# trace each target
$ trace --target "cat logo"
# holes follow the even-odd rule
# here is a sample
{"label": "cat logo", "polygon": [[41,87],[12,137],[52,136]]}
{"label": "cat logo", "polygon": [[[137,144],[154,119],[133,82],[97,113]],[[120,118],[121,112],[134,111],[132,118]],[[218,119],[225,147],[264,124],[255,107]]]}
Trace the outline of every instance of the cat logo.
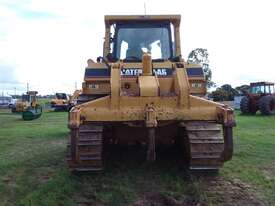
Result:
{"label": "cat logo", "polygon": [[[136,76],[140,74],[142,74],[142,69],[136,68],[132,68],[134,69],[121,69],[121,75],[124,76]],[[158,75],[159,76],[167,76],[168,74],[167,69],[163,68],[159,68],[157,69],[153,69],[153,73]]]}
{"label": "cat logo", "polygon": [[153,69],[154,74],[157,74],[159,76],[166,76],[167,74],[167,70],[165,69]]}
{"label": "cat logo", "polygon": [[135,68],[137,69],[121,69],[121,75],[124,76],[136,76],[142,73],[142,69],[141,69]]}

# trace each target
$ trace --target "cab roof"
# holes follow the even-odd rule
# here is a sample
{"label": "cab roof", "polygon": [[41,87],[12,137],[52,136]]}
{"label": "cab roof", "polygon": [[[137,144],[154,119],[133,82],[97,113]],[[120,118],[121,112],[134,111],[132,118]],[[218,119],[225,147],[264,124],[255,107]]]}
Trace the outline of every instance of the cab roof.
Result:
{"label": "cab roof", "polygon": [[249,84],[252,86],[256,86],[267,85],[274,85],[275,83],[271,82],[254,82]]}
{"label": "cab roof", "polygon": [[105,15],[105,24],[106,26],[110,26],[112,24],[119,22],[126,22],[149,21],[159,21],[157,22],[164,21],[168,21],[174,24],[178,25],[180,24],[181,16],[182,15]]}

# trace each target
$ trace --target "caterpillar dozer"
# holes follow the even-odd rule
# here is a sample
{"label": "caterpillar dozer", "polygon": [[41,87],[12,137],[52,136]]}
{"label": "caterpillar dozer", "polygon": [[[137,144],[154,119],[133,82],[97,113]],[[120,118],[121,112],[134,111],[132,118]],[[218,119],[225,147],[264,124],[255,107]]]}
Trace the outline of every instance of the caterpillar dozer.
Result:
{"label": "caterpillar dozer", "polygon": [[51,100],[50,105],[51,103],[51,108],[54,108],[54,111],[68,111],[70,107],[69,103],[70,99],[68,95],[65,93],[56,93],[55,96],[55,98]]}
{"label": "caterpillar dozer", "polygon": [[181,58],[180,35],[180,15],[147,15],[143,16],[129,15],[119,15],[111,16],[107,15],[105,19],[105,38],[103,52],[103,56],[97,58],[96,62],[90,59],[86,68],[79,103],[69,111],[69,121],[70,136],[67,148],[67,160],[69,168],[72,172],[85,171],[102,171],[108,159],[105,159],[107,144],[133,144],[138,143],[146,147],[146,161],[154,161],[157,157],[156,144],[180,144],[183,149],[182,157],[192,170],[217,170],[222,167],[224,162],[231,159],[233,152],[233,138],[232,129],[235,125],[234,114],[233,110],[227,106],[207,100],[203,98],[206,92],[206,83],[201,65],[189,64]]}

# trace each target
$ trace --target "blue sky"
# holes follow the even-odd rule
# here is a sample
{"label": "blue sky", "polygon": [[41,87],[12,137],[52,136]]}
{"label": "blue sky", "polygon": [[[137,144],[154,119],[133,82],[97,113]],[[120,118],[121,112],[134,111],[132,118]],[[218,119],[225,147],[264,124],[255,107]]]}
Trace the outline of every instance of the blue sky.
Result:
{"label": "blue sky", "polygon": [[226,0],[222,1],[216,0],[156,0],[134,1],[119,0],[115,1],[99,1],[81,0],[77,1],[69,0],[0,0],[0,92],[3,90],[13,92],[16,86],[18,93],[25,91],[27,81],[32,89],[37,90],[43,94],[53,93],[57,91],[72,93],[76,82],[80,88],[83,76],[87,58],[95,59],[102,54],[102,47],[104,31],[104,14],[144,14],[144,1],[146,5],[147,14],[182,14],[181,31],[181,37],[183,57],[186,59],[191,50],[198,47],[207,48],[209,52],[210,64],[213,74],[213,80],[219,85],[228,83],[234,86],[260,80],[275,81],[275,71],[273,63],[275,43],[275,30],[273,25],[275,17],[273,0]]}

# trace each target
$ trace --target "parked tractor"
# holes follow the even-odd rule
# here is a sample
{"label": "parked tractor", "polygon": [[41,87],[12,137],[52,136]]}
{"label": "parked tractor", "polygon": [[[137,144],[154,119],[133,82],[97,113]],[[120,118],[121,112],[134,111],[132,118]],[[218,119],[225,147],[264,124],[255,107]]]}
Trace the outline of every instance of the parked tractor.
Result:
{"label": "parked tractor", "polygon": [[21,100],[17,100],[16,102],[11,108],[12,113],[20,113],[24,111],[27,107],[31,106],[31,103],[35,101],[36,101],[36,97],[37,91],[29,91],[25,94],[23,94]]}
{"label": "parked tractor", "polygon": [[245,96],[241,99],[240,106],[241,112],[244,114],[250,114],[254,115],[259,109],[262,115],[270,115],[275,114],[275,83],[267,82],[256,82],[254,83],[250,83],[250,90],[245,92]]}
{"label": "parked tractor", "polygon": [[17,101],[15,105],[11,109],[12,112],[15,113],[22,113],[22,116],[23,120],[31,120],[36,119],[40,117],[42,113],[42,107],[38,104],[36,95],[37,95],[38,92],[36,91],[28,91],[27,93],[22,95],[22,99]]}
{"label": "parked tractor", "polygon": [[69,96],[65,93],[56,93],[55,96],[55,98],[51,100],[51,107],[54,108],[55,111],[68,111],[70,107],[69,104]]}
{"label": "parked tractor", "polygon": [[231,159],[233,152],[233,138],[232,129],[235,125],[233,110],[226,105],[207,100],[201,97],[206,93],[206,86],[203,71],[201,65],[189,64],[181,58],[180,33],[180,15],[120,16],[105,16],[105,36],[103,56],[97,58],[96,62],[89,59],[85,72],[79,104],[73,107],[69,113],[69,122],[70,136],[67,151],[67,160],[70,171],[102,171],[107,160],[105,154],[108,154],[107,145],[119,145],[138,144],[146,147],[146,159],[151,162],[155,161],[158,156],[155,146],[159,144],[174,145],[181,145],[183,153],[181,155],[186,161],[191,170],[217,170],[222,167],[224,162]]}
{"label": "parked tractor", "polygon": [[34,91],[29,91],[28,94],[30,97],[30,103],[27,107],[23,109],[22,116],[23,120],[30,121],[28,120],[33,120],[39,118],[42,114],[42,106],[38,104],[37,97],[38,96],[36,96],[38,92]]}

